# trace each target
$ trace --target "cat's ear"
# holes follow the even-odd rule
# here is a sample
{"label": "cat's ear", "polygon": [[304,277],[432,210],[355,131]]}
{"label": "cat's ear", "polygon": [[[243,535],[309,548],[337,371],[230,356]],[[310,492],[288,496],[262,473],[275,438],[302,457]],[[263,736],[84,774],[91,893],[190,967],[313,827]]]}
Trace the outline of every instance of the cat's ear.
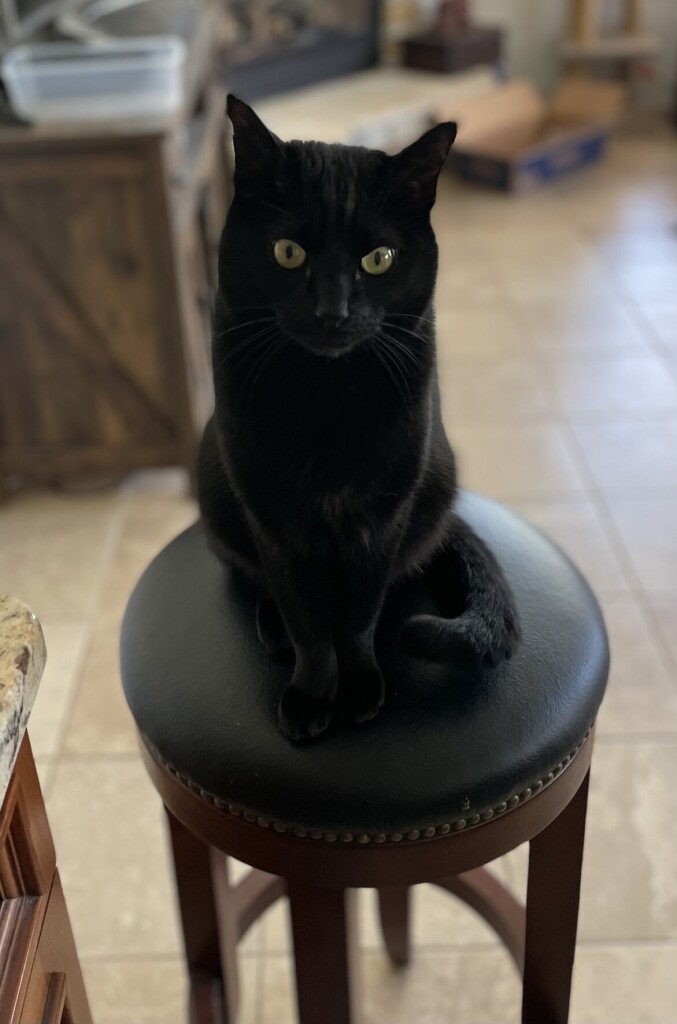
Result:
{"label": "cat's ear", "polygon": [[235,183],[253,183],[260,181],[274,179],[284,159],[284,149],[282,141],[267,128],[251,107],[230,93],[227,98],[227,113],[233,125],[233,139],[235,154]]}
{"label": "cat's ear", "polygon": [[433,206],[435,200],[437,181],[457,132],[457,125],[451,121],[435,126],[391,159],[389,168],[390,188],[401,199],[407,197],[412,204],[428,210]]}

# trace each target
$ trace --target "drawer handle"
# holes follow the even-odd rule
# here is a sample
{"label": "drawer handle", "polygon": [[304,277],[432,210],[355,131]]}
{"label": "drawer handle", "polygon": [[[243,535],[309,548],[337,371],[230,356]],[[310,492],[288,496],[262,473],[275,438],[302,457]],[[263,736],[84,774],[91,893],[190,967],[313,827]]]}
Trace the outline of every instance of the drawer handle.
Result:
{"label": "drawer handle", "polygon": [[62,1024],[64,1018],[64,1014],[67,988],[66,983],[66,975],[63,973],[55,973],[50,976],[49,987],[45,1003],[41,1024]]}

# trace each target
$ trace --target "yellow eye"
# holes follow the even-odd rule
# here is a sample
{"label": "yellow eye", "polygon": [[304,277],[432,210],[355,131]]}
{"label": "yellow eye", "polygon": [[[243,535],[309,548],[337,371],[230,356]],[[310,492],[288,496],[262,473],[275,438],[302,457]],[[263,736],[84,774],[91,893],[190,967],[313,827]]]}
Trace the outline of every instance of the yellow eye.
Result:
{"label": "yellow eye", "polygon": [[274,255],[277,262],[280,266],[286,269],[296,269],[302,266],[306,259],[306,253],[304,249],[294,241],[287,239],[279,239],[274,244]]}
{"label": "yellow eye", "polygon": [[393,249],[381,245],[362,258],[361,262],[361,266],[364,271],[372,275],[384,274],[392,265],[395,253]]}

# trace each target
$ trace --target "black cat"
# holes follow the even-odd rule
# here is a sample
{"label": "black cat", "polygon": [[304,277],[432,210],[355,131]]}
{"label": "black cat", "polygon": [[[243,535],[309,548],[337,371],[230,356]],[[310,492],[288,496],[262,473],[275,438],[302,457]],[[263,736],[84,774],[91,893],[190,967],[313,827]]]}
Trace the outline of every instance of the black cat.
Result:
{"label": "black cat", "polygon": [[241,569],[258,589],[257,627],[262,643],[275,655],[293,647],[296,668],[278,708],[281,729],[293,741],[318,735],[332,722],[337,705],[356,723],[372,718],[384,701],[384,682],[374,654],[374,633],[386,595],[409,578],[425,572],[443,596],[446,618],[416,614],[403,625],[407,650],[427,658],[497,660],[511,654],[519,634],[512,597],[493,555],[453,511],[456,488],[455,461],[442,425],[436,367],[433,297],[437,268],[437,246],[429,219],[438,176],[455,135],[454,124],[440,124],[396,156],[358,147],[278,140],[246,104],[230,95],[227,109],[235,130],[235,193],[221,241],[213,349],[216,410],[204,433],[199,462],[199,500],[211,542],[219,556]]}

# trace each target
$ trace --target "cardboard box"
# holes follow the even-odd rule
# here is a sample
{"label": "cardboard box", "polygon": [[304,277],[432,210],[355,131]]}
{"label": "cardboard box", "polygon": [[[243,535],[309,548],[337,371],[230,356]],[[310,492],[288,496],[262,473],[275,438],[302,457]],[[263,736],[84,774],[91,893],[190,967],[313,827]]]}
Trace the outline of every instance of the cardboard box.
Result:
{"label": "cardboard box", "polygon": [[549,105],[528,81],[517,80],[459,104],[445,106],[438,111],[439,120],[457,120],[459,131],[449,162],[462,178],[512,192],[525,191],[592,163],[602,156],[613,124],[621,117],[627,91],[621,83],[592,81],[580,78],[570,78],[562,81]]}

